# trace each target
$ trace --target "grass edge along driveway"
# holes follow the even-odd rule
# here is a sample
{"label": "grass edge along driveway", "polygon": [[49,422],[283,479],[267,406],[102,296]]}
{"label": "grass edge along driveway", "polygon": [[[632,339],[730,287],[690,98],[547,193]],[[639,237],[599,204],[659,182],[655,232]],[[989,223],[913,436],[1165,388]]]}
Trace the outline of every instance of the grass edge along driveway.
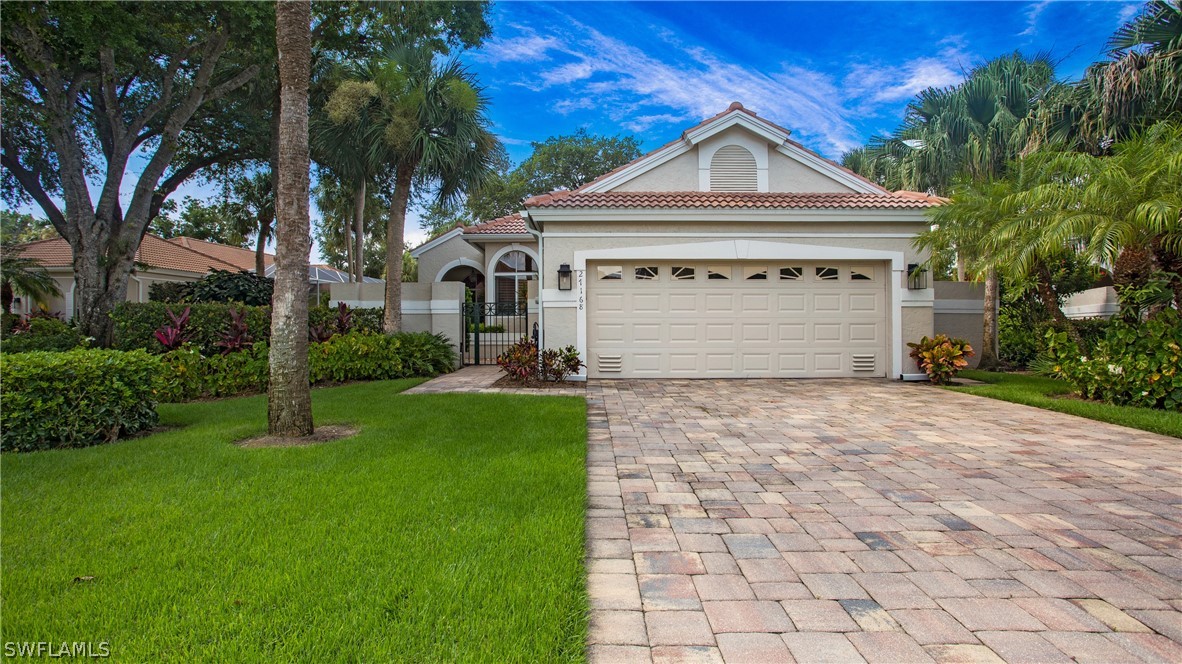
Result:
{"label": "grass edge along driveway", "polygon": [[1073,391],[1070,385],[1062,381],[1034,375],[967,370],[958,374],[962,377],[987,383],[986,385],[944,388],[959,392],[1017,403],[1166,435],[1182,438],[1182,413],[1146,408],[1121,406],[1069,397]]}
{"label": "grass edge along driveway", "polygon": [[5,641],[107,641],[116,661],[567,661],[583,659],[587,605],[583,562],[586,417],[582,398],[506,395],[398,395],[419,380],[365,383],[313,391],[317,424],[352,423],[362,430],[353,438],[302,448],[240,449],[232,441],[265,431],[265,396],[160,406],[163,425],[177,428],[146,437],[93,448],[3,455],[3,628]]}

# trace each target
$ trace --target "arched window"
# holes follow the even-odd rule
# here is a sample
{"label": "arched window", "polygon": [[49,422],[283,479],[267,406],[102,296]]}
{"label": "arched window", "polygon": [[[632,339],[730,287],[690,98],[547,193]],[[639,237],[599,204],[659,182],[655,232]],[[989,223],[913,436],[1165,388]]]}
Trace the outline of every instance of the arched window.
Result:
{"label": "arched window", "polygon": [[737,145],[727,145],[718,149],[711,158],[710,171],[710,191],[716,191],[753,192],[758,191],[758,183],[756,162],[752,153],[744,147]]}
{"label": "arched window", "polygon": [[523,308],[527,299],[527,282],[537,279],[537,266],[532,257],[522,251],[514,250],[507,253],[500,257],[494,268],[495,286],[495,300],[497,304],[512,304],[516,308]]}

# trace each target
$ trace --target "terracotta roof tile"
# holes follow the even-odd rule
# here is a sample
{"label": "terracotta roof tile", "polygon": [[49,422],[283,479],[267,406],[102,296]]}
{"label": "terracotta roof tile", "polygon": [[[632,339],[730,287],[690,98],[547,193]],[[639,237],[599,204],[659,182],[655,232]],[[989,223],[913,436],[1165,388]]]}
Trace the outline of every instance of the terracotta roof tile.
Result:
{"label": "terracotta roof tile", "polygon": [[[255,264],[255,254],[253,250],[240,247],[211,242],[184,236],[166,239],[166,241],[235,265],[241,270],[253,271]],[[273,254],[264,254],[265,265],[271,265],[274,260]]]}
{"label": "terracotta roof tile", "polygon": [[924,209],[932,203],[911,197],[882,194],[854,193],[780,193],[748,192],[613,192],[557,192],[527,199],[524,204],[530,208],[657,208],[669,209],[686,208],[711,209],[834,209],[849,208],[872,209]]}
{"label": "terracotta roof tile", "polygon": [[516,234],[522,235],[528,233],[525,221],[520,214],[511,214],[486,222],[464,228],[464,235],[499,234],[509,235]]}
{"label": "terracotta roof tile", "polygon": [[[135,256],[135,261],[152,267],[204,274],[214,269],[237,271],[241,270],[237,265],[165,240],[157,236],[148,234],[144,236]],[[34,259],[46,268],[73,266],[72,251],[65,238],[54,238],[25,244],[21,250],[22,255]]]}
{"label": "terracotta roof tile", "polygon": [[892,193],[896,196],[905,197],[926,202],[933,205],[940,205],[948,202],[949,199],[923,192],[910,191],[906,190],[900,190]]}

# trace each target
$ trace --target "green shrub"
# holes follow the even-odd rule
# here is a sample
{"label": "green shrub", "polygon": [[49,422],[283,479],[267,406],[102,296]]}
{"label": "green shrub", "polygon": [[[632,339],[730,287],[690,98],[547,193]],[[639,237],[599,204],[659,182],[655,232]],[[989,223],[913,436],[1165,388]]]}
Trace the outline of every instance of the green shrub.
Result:
{"label": "green shrub", "polygon": [[267,388],[269,377],[267,344],[258,343],[239,352],[204,356],[191,345],[163,354],[160,358],[164,366],[160,374],[158,389],[161,401],[178,402],[207,397],[224,397],[264,392]]}
{"label": "green shrub", "polygon": [[261,306],[270,305],[273,296],[274,284],[272,279],[248,271],[232,272],[214,269],[203,278],[191,284],[190,299],[192,303],[239,303],[251,306]]}
{"label": "green shrub", "polygon": [[400,341],[399,351],[404,369],[403,377],[433,376],[454,371],[457,365],[458,359],[448,338],[441,334],[401,332],[393,336]]}
{"label": "green shrub", "polygon": [[25,451],[64,447],[79,447],[114,441],[120,436],[135,433],[156,425],[156,378],[160,371],[159,359],[142,351],[126,352],[93,349],[53,353],[41,352],[6,354],[0,359],[3,381],[0,391],[0,426],[3,430],[0,448],[6,451]]}
{"label": "green shrub", "polygon": [[152,282],[149,286],[149,299],[154,302],[177,303],[190,303],[192,295],[192,282],[166,281],[164,282]]}
{"label": "green shrub", "polygon": [[1137,322],[1115,320],[1108,324],[1104,338],[1096,343],[1089,354],[1085,354],[1062,332],[1048,331],[1047,336],[1047,353],[1045,361],[1040,362],[1040,371],[1071,383],[1080,396],[1114,404],[1182,411],[1182,320],[1176,310],[1165,310],[1148,320]]}
{"label": "green shrub", "polygon": [[[1008,364],[1015,367],[1029,367],[1036,359],[1047,351],[1047,331],[1064,331],[1049,320],[1029,321],[1020,316],[1012,314],[1004,306],[999,312],[998,327],[1000,358]],[[1111,320],[1101,318],[1074,319],[1070,322],[1082,338],[1087,350],[1094,348],[1099,341],[1103,339],[1106,331],[1111,324]]]}
{"label": "green shrub", "polygon": [[[363,331],[334,336],[322,343],[312,343],[309,347],[310,383],[389,379],[422,376],[434,376],[455,369],[456,358],[448,338],[424,333],[404,333],[384,336]],[[202,355],[195,346],[189,345],[159,356],[163,366],[160,372],[158,388],[161,401],[175,402],[207,397],[224,397],[265,391],[269,380],[267,344],[256,342],[251,348],[226,354]]]}
{"label": "green shrub", "polygon": [[[270,327],[270,307],[245,306],[220,303],[190,304],[190,316],[186,329],[190,341],[202,354],[211,355],[221,351],[218,346],[231,322],[229,310],[233,308],[243,311],[248,332],[255,342],[269,343]],[[123,350],[143,349],[162,354],[164,350],[153,333],[168,321],[166,312],[170,307],[177,313],[176,305],[160,302],[118,304],[111,315],[115,326],[114,347]],[[352,310],[352,330],[379,333],[382,328],[383,308],[357,308]],[[309,311],[310,326],[322,324],[330,328],[334,327],[338,314],[337,308],[315,307]]]}
{"label": "green shrub", "polygon": [[0,353],[18,353],[42,351],[49,352],[65,351],[84,346],[84,339],[77,330],[62,320],[52,317],[31,317],[26,321],[18,319],[14,324],[14,330],[5,333],[0,342]]}
{"label": "green shrub", "polygon": [[907,343],[912,350],[909,356],[915,359],[920,369],[926,373],[932,383],[940,385],[948,384],[957,373],[968,366],[968,358],[974,356],[974,351],[964,339],[950,338],[945,335],[938,335],[933,338],[924,336],[919,343]]}

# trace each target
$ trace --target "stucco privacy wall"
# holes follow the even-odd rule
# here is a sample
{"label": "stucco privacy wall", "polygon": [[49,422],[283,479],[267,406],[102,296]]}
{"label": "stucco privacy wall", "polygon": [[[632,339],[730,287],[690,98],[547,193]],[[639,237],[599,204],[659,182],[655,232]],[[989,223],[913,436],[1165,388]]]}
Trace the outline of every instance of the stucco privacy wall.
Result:
{"label": "stucco privacy wall", "polygon": [[479,268],[483,273],[485,269],[484,256],[479,249],[466,241],[462,235],[457,235],[421,253],[418,257],[419,282],[428,282],[439,281],[447,270],[460,265],[466,265]]}
{"label": "stucco privacy wall", "polygon": [[969,365],[974,368],[978,365],[983,336],[984,308],[984,284],[965,282],[938,281],[933,283],[935,295],[932,328],[935,334],[943,334],[953,338],[964,338],[977,352],[969,361]]}
{"label": "stucco privacy wall", "polygon": [[[404,330],[410,332],[426,332],[445,335],[452,343],[453,350],[458,353],[462,331],[461,314],[461,304],[464,298],[464,285],[459,282],[432,282],[428,283],[404,283],[402,287],[402,321]],[[384,283],[349,284],[330,284],[331,306],[341,302],[353,307],[381,307],[384,303]]]}
{"label": "stucco privacy wall", "polygon": [[1065,299],[1062,308],[1067,318],[1078,319],[1099,317],[1102,318],[1110,318],[1119,311],[1119,301],[1115,289],[1111,286],[1102,286],[1073,294]]}

